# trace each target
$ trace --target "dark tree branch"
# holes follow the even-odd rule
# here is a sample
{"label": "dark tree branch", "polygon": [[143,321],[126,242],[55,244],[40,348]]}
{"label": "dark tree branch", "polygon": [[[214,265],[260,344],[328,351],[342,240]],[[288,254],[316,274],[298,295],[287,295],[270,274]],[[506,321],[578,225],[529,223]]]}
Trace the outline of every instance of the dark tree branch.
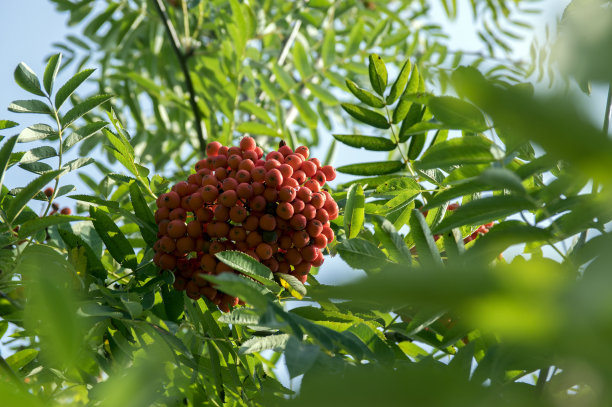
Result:
{"label": "dark tree branch", "polygon": [[205,154],[206,142],[201,124],[201,117],[199,108],[196,101],[196,94],[191,79],[187,61],[187,55],[182,51],[179,39],[166,11],[165,5],[164,5],[162,0],[152,0],[160,17],[164,25],[170,41],[170,43],[176,55],[184,75],[187,89],[189,93],[189,100],[191,108],[193,112],[196,126],[196,130],[200,146],[200,151]]}

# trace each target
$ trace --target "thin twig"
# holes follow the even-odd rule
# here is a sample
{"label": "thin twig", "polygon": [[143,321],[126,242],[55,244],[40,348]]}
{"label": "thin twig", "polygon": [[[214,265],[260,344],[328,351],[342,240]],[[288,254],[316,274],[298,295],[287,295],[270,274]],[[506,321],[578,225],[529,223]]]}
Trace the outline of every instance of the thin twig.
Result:
{"label": "thin twig", "polygon": [[605,114],[604,118],[603,131],[604,135],[607,136],[609,131],[609,127],[610,121],[612,114],[612,84],[611,82],[608,91]]}
{"label": "thin twig", "polygon": [[196,101],[196,95],[190,75],[189,69],[187,63],[187,58],[184,52],[182,51],[179,39],[167,13],[162,0],[152,0],[167,32],[171,45],[178,60],[185,78],[185,84],[189,93],[189,102],[194,115],[195,125],[201,152],[205,154],[206,142],[201,123],[201,116],[199,108]]}

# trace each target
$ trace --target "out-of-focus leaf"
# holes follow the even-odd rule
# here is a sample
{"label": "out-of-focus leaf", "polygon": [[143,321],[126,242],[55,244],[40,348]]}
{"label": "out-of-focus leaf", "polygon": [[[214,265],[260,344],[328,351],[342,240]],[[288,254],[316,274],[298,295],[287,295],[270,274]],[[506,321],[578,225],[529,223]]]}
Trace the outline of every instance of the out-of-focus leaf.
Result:
{"label": "out-of-focus leaf", "polygon": [[285,359],[290,378],[296,377],[308,371],[312,366],[314,364],[320,353],[320,347],[300,341],[293,336],[291,336],[288,340],[285,346]]}
{"label": "out-of-focus leaf", "polygon": [[466,130],[476,132],[481,132],[486,130],[488,126],[482,113],[476,107],[469,103],[457,98],[449,96],[442,96],[440,97],[433,97],[429,99],[428,107],[434,116],[440,121],[450,128]]}
{"label": "out-of-focus leaf", "polygon": [[415,163],[416,167],[422,169],[440,168],[453,165],[472,164],[478,164],[491,162],[495,158],[491,151],[493,147],[492,143],[484,137],[472,136],[470,137],[463,137],[446,140],[433,146],[426,151],[421,160]]}
{"label": "out-of-focus leaf", "polygon": [[241,133],[249,133],[255,135],[265,135],[275,137],[281,136],[281,133],[275,129],[271,128],[263,123],[253,122],[244,122],[239,124],[236,130]]}
{"label": "out-of-focus leaf", "polygon": [[24,349],[13,354],[6,358],[6,361],[12,369],[17,371],[29,363],[36,358],[39,352],[35,349]]}
{"label": "out-of-focus leaf", "polygon": [[248,354],[253,353],[260,352],[264,350],[273,349],[278,351],[283,349],[289,340],[291,336],[287,334],[277,334],[279,335],[274,335],[262,337],[255,337],[248,340],[243,343],[238,351],[242,354]]}
{"label": "out-of-focus leaf", "polygon": [[423,267],[442,265],[442,261],[434,239],[423,215],[418,209],[413,209],[410,219],[410,232],[415,244],[419,261]]}
{"label": "out-of-focus leaf", "polygon": [[82,216],[60,215],[48,216],[40,218],[36,218],[25,222],[21,225],[19,232],[19,238],[25,238],[32,235],[38,231],[46,228],[50,226],[81,220],[82,221],[90,219]]}
{"label": "out-of-focus leaf", "polygon": [[280,285],[290,292],[292,296],[298,299],[302,299],[307,293],[307,291],[305,287],[297,278],[292,275],[288,274],[277,273],[275,276],[279,281]]}
{"label": "out-of-focus leaf", "polygon": [[366,240],[358,238],[347,240],[337,245],[336,249],[344,261],[352,267],[357,269],[372,270],[382,267],[387,261],[386,255],[372,243]]}
{"label": "out-of-focus leaf", "polygon": [[6,210],[6,215],[9,222],[15,221],[15,219],[33,197],[47,184],[57,176],[63,173],[63,170],[55,170],[41,175],[32,181],[15,196]]}
{"label": "out-of-focus leaf", "polygon": [[89,209],[93,224],[97,232],[105,243],[106,247],[113,258],[124,267],[135,269],[137,266],[136,256],[130,243],[112,219],[103,211],[92,206]]}
{"label": "out-of-focus leaf", "polygon": [[2,188],[5,174],[9,161],[12,151],[17,141],[18,136],[13,136],[6,140],[6,141],[0,150],[0,191]]}
{"label": "out-of-focus leaf", "polygon": [[0,130],[12,128],[18,126],[19,124],[13,121],[9,120],[0,120]]}

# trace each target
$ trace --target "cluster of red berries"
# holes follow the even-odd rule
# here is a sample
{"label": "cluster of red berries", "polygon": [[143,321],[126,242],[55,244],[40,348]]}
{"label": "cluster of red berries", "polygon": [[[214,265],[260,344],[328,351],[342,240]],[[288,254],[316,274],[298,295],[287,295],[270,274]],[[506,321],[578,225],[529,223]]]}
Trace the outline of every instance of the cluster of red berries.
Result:
{"label": "cluster of red berries", "polygon": [[244,252],[270,268],[272,272],[290,274],[304,283],[312,267],[319,267],[324,261],[322,250],[335,238],[329,222],[337,217],[340,208],[323,186],[336,177],[335,169],[328,165],[322,166],[317,158],[309,158],[309,149],[302,145],[294,151],[282,141],[278,150],[265,155],[252,137],[244,137],[240,142],[240,146],[226,147],[217,142],[210,142],[206,148],[207,157],[196,163],[195,172],[158,198],[155,219],[158,226],[158,240],[154,246],[155,253],[154,261],[161,269],[173,271],[175,275],[174,289],[183,290],[194,300],[204,296],[225,311],[238,304],[239,300],[217,289],[202,276],[235,271],[213,255],[221,251],[234,250]]}
{"label": "cluster of red berries", "polygon": [[[53,215],[59,212],[60,213],[64,215],[69,215],[73,212],[72,211],[69,207],[65,207],[60,209],[59,205],[57,203],[53,203],[52,206],[52,210],[49,214],[49,216]],[[44,190],[44,194],[48,197],[46,198],[51,198],[54,192],[54,190],[52,187],[48,187]]]}

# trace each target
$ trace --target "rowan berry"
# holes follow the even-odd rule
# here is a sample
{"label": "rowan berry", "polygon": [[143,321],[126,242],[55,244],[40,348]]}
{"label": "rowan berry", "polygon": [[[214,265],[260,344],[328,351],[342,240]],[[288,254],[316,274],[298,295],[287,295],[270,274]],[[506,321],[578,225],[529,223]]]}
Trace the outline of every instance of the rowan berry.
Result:
{"label": "rowan berry", "polygon": [[276,189],[274,188],[266,188],[263,193],[263,194],[264,199],[269,203],[278,201],[278,193]]}
{"label": "rowan berry", "polygon": [[184,236],[187,230],[187,228],[183,220],[176,219],[169,222],[167,229],[168,235],[169,236],[173,238],[178,238]]}
{"label": "rowan berry", "polygon": [[262,195],[266,187],[265,186],[262,182],[259,182],[255,181],[257,182],[252,182],[251,185],[253,189],[253,195]]}
{"label": "rowan berry", "polygon": [[262,263],[266,266],[274,273],[278,271],[279,267],[279,263],[274,257],[270,257],[272,258],[266,259]]}
{"label": "rowan berry", "polygon": [[158,225],[158,236],[162,236],[167,234],[167,228],[170,221],[167,219],[163,219],[165,220],[160,221]]}
{"label": "rowan berry", "polygon": [[255,168],[255,166],[254,162],[250,159],[243,159],[240,163],[238,167],[238,170],[243,170],[249,173],[249,177],[250,177],[250,173],[253,168]]}
{"label": "rowan berry", "polygon": [[179,207],[181,201],[180,197],[177,192],[173,191],[171,191],[167,193],[162,195],[162,200],[164,204],[164,206],[170,209],[173,209]]}
{"label": "rowan berry", "polygon": [[293,242],[291,236],[284,234],[279,238],[279,247],[284,250],[290,249],[293,244]]}
{"label": "rowan berry", "polygon": [[215,228],[216,233],[217,237],[223,238],[228,236],[230,228],[229,224],[225,222],[217,222]]}
{"label": "rowan berry", "polygon": [[243,227],[237,226],[236,226],[231,228],[228,235],[229,239],[230,239],[236,242],[241,242],[245,240],[246,238],[246,231]]}
{"label": "rowan berry", "polygon": [[49,199],[53,194],[54,192],[54,188],[50,187],[47,187],[44,191],[45,197],[46,195]]}
{"label": "rowan berry", "polygon": [[310,241],[310,237],[308,233],[304,230],[300,230],[300,231],[295,232],[292,237],[292,239],[293,243],[296,248],[300,248],[304,247],[308,245]]}
{"label": "rowan berry", "polygon": [[273,216],[269,214],[264,214],[259,220],[259,226],[262,230],[269,231],[273,231],[276,227],[276,218]]}
{"label": "rowan berry", "polygon": [[180,220],[184,221],[186,218],[187,214],[186,210],[180,207],[176,208],[171,211],[170,211],[168,219],[172,221],[173,220]]}
{"label": "rowan berry", "polygon": [[318,249],[316,247],[312,246],[306,246],[302,248],[300,252],[304,261],[306,262],[310,262],[314,261],[317,257],[318,253]]}
{"label": "rowan berry", "polygon": [[285,257],[287,261],[290,265],[295,266],[302,262],[302,257],[298,249],[294,248],[289,248],[291,249],[288,249],[286,254]]}
{"label": "rowan berry", "polygon": [[176,245],[174,240],[171,238],[167,236],[163,236],[162,238],[158,240],[160,249],[167,253],[171,253],[172,252],[176,249]]}
{"label": "rowan berry", "polygon": [[259,167],[255,166],[251,171],[251,178],[255,181],[259,182],[263,182],[265,180],[267,171],[264,167]]}
{"label": "rowan berry", "polygon": [[300,185],[304,183],[306,181],[307,177],[304,171],[300,170],[294,171],[292,178],[294,178],[298,183]]}
{"label": "rowan berry", "polygon": [[262,236],[259,232],[255,231],[250,231],[247,235],[245,240],[249,247],[252,248],[257,247],[258,244],[263,242],[263,240]]}
{"label": "rowan berry", "polygon": [[242,159],[241,155],[233,154],[228,159],[228,164],[233,170],[237,170],[242,160]]}
{"label": "rowan berry", "polygon": [[196,219],[201,222],[208,222],[212,220],[214,215],[213,211],[211,209],[202,207],[195,212]]}
{"label": "rowan berry", "polygon": [[321,166],[321,170],[324,174],[327,181],[333,181],[336,177],[336,172],[334,168],[330,165],[326,165],[322,167]]}
{"label": "rowan berry", "polygon": [[225,247],[222,241],[217,240],[212,242],[209,248],[209,254],[212,255],[213,255],[220,252],[225,250]]}
{"label": "rowan berry", "polygon": [[304,187],[308,188],[309,189],[314,193],[319,192],[321,187],[319,183],[315,180],[314,179],[310,179],[304,183]]}
{"label": "rowan berry", "polygon": [[218,154],[219,150],[222,146],[220,142],[216,141],[212,141],[206,145],[206,152],[207,156],[214,156]]}
{"label": "rowan berry", "polygon": [[319,184],[321,187],[327,182],[325,174],[320,170],[318,170],[312,178],[314,180],[319,183]]}
{"label": "rowan berry", "polygon": [[299,213],[305,208],[305,204],[304,201],[298,198],[297,198],[290,204],[292,205],[294,209],[294,213]]}
{"label": "rowan berry", "polygon": [[313,157],[308,160],[314,164],[315,164],[317,170],[321,169],[321,164],[319,159],[315,157]]}
{"label": "rowan berry", "polygon": [[272,249],[270,245],[264,242],[258,244],[255,250],[260,259],[265,260],[269,259],[272,257],[273,253]]}
{"label": "rowan berry", "polygon": [[304,257],[302,262],[296,266],[295,267],[293,273],[296,277],[299,276],[304,276],[308,275],[312,267],[312,261],[308,260]]}
{"label": "rowan berry", "polygon": [[195,241],[190,237],[180,237],[176,242],[176,250],[181,253],[189,253],[195,250]]}
{"label": "rowan berry", "polygon": [[213,185],[208,184],[204,186],[199,190],[203,200],[206,203],[210,203],[214,202],[217,198],[219,194],[217,187]]}
{"label": "rowan berry", "polygon": [[277,273],[288,274],[289,274],[290,270],[290,264],[286,261],[279,261],[279,266],[277,272]]}
{"label": "rowan berry", "polygon": [[330,226],[323,226],[322,234],[327,238],[328,243],[333,241],[334,237],[334,233]]}
{"label": "rowan berry", "polygon": [[296,148],[295,153],[298,154],[300,154],[306,161],[308,158],[310,153],[308,147],[304,146],[300,146]]}
{"label": "rowan berry", "polygon": [[315,218],[316,214],[316,209],[313,205],[309,204],[305,204],[304,208],[301,212],[301,214],[305,216],[306,220],[309,221]]}
{"label": "rowan berry", "polygon": [[216,266],[215,273],[218,274],[225,272],[231,272],[233,269],[228,265],[222,262],[218,262]]}
{"label": "rowan berry", "polygon": [[319,234],[313,237],[313,246],[317,248],[322,250],[323,249],[327,246],[328,242],[327,237],[322,233]]}
{"label": "rowan berry", "polygon": [[249,206],[252,211],[261,212],[265,210],[266,209],[266,205],[267,203],[265,198],[261,195],[256,195],[258,196],[255,196],[249,200]]}
{"label": "rowan berry", "polygon": [[217,261],[216,257],[214,255],[210,254],[204,254],[201,258],[200,265],[203,270],[210,273],[214,272],[216,267]]}
{"label": "rowan berry", "polygon": [[260,146],[256,147],[254,151],[257,153],[258,158],[264,157],[263,156],[263,151]]}
{"label": "rowan berry", "polygon": [[282,202],[277,206],[276,211],[277,216],[281,218],[281,219],[288,220],[292,218],[294,214],[294,208],[290,203],[286,202]]}
{"label": "rowan berry", "polygon": [[219,195],[218,201],[224,206],[229,207],[227,208],[234,206],[236,203],[238,198],[235,190],[228,190]]}
{"label": "rowan berry", "polygon": [[324,194],[320,192],[312,194],[312,200],[311,198],[310,204],[318,210],[323,208],[324,205],[326,200]]}
{"label": "rowan berry", "polygon": [[276,159],[272,158],[265,160],[264,169],[265,167],[266,171],[269,171],[273,169],[277,169],[281,166],[281,162]]}
{"label": "rowan berry", "polygon": [[233,178],[227,178],[222,181],[221,185],[221,189],[224,191],[234,190],[237,188],[238,184],[237,180]]}
{"label": "rowan berry", "polygon": [[323,225],[320,221],[316,219],[313,219],[308,222],[306,230],[311,237],[315,237],[321,235],[321,234],[323,230]]}
{"label": "rowan berry", "polygon": [[289,155],[293,154],[293,150],[288,145],[284,145],[280,147],[279,146],[278,152],[282,154],[284,156],[282,157],[287,157]]}
{"label": "rowan berry", "polygon": [[256,154],[255,150],[247,150],[249,151],[244,151],[242,155],[243,157],[243,162],[246,160],[250,160],[253,164],[254,166],[258,159],[257,152]]}
{"label": "rowan berry", "polygon": [[283,177],[281,173],[278,169],[274,168],[269,170],[266,174],[265,182],[268,187],[277,187],[283,184]]}
{"label": "rowan berry", "polygon": [[275,150],[271,151],[266,155],[266,161],[275,160],[279,162],[279,165],[283,163],[284,162],[284,158],[283,154],[278,151],[273,151]]}
{"label": "rowan berry", "polygon": [[292,167],[293,170],[295,171],[299,170],[302,163],[304,161],[302,156],[301,155],[291,154],[292,155],[288,155],[285,159],[285,163]]}
{"label": "rowan berry", "polygon": [[230,212],[229,208],[223,205],[217,205],[214,210],[214,219],[221,222],[225,222],[229,220],[230,218]]}
{"label": "rowan berry", "polygon": [[160,256],[159,263],[160,268],[167,270],[171,270],[175,268],[176,266],[176,258],[173,256],[169,254],[162,254],[164,255]]}
{"label": "rowan berry", "polygon": [[201,194],[198,192],[196,192],[189,195],[188,206],[189,210],[195,212],[200,209],[203,205],[204,201]]}
{"label": "rowan berry", "polygon": [[306,187],[303,186],[298,189],[297,193],[297,197],[303,201],[305,203],[309,203],[312,198],[312,190]]}
{"label": "rowan berry", "polygon": [[193,220],[187,224],[187,233],[191,238],[196,239],[202,237],[203,232],[201,223],[197,220]]}
{"label": "rowan berry", "polygon": [[227,167],[228,158],[224,155],[218,155],[216,156],[211,158],[211,164],[214,169],[216,169],[222,167]]}

